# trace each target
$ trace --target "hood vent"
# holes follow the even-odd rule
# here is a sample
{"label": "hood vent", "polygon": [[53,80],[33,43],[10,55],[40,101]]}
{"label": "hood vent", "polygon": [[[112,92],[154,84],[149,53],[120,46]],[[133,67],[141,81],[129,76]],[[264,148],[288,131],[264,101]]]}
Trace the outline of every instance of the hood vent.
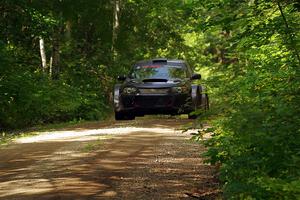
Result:
{"label": "hood vent", "polygon": [[168,82],[168,80],[166,79],[144,79],[143,81],[144,83],[151,82]]}

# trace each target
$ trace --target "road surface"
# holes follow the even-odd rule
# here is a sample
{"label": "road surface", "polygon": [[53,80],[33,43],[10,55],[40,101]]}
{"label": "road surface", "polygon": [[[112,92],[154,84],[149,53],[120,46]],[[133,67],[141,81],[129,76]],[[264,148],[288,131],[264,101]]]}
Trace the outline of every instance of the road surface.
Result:
{"label": "road surface", "polygon": [[54,200],[117,199],[139,199],[143,200],[152,199],[215,199],[216,187],[217,183],[213,167],[203,163],[200,154],[205,151],[204,147],[189,140],[191,136],[189,133],[183,133],[179,128],[192,121],[185,119],[145,119],[141,118],[134,121],[89,123],[65,129],[45,132],[35,136],[17,139],[14,143],[0,149],[0,199],[9,200],[13,199],[20,200],[39,199]]}

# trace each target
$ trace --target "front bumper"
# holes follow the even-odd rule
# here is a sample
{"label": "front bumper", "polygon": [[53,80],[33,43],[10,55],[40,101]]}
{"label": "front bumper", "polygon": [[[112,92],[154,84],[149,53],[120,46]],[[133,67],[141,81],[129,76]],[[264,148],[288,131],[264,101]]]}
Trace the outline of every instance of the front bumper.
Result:
{"label": "front bumper", "polygon": [[132,112],[142,114],[181,114],[188,113],[192,111],[192,106],[191,96],[188,94],[145,94],[125,95],[123,94],[119,96],[119,101],[115,101],[115,110],[119,112],[125,111],[128,112]]}

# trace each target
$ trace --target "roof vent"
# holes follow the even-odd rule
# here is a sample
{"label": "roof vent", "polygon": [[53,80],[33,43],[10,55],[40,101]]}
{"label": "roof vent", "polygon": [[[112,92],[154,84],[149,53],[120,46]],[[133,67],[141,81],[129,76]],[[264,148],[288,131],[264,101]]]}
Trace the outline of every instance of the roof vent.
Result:
{"label": "roof vent", "polygon": [[156,58],[158,59],[153,59],[152,62],[155,63],[160,63],[165,62],[166,64],[167,60],[168,59],[162,58]]}

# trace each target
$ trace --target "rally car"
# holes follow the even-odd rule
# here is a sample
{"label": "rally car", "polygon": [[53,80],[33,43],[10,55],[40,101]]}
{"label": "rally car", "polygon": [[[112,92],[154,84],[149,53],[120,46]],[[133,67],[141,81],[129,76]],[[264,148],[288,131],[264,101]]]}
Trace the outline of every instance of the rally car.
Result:
{"label": "rally car", "polygon": [[194,83],[194,81],[201,78],[201,74],[194,74],[189,65],[183,60],[166,59],[158,58],[160,59],[155,59],[137,62],[127,76],[118,76],[118,80],[122,83],[114,85],[114,102],[115,120],[130,120],[135,119],[136,116],[143,116],[149,114],[168,114],[172,115],[183,114],[188,114],[189,118],[196,118],[197,116],[194,111],[200,109],[207,110],[209,107],[208,95],[206,93],[204,86]]}

